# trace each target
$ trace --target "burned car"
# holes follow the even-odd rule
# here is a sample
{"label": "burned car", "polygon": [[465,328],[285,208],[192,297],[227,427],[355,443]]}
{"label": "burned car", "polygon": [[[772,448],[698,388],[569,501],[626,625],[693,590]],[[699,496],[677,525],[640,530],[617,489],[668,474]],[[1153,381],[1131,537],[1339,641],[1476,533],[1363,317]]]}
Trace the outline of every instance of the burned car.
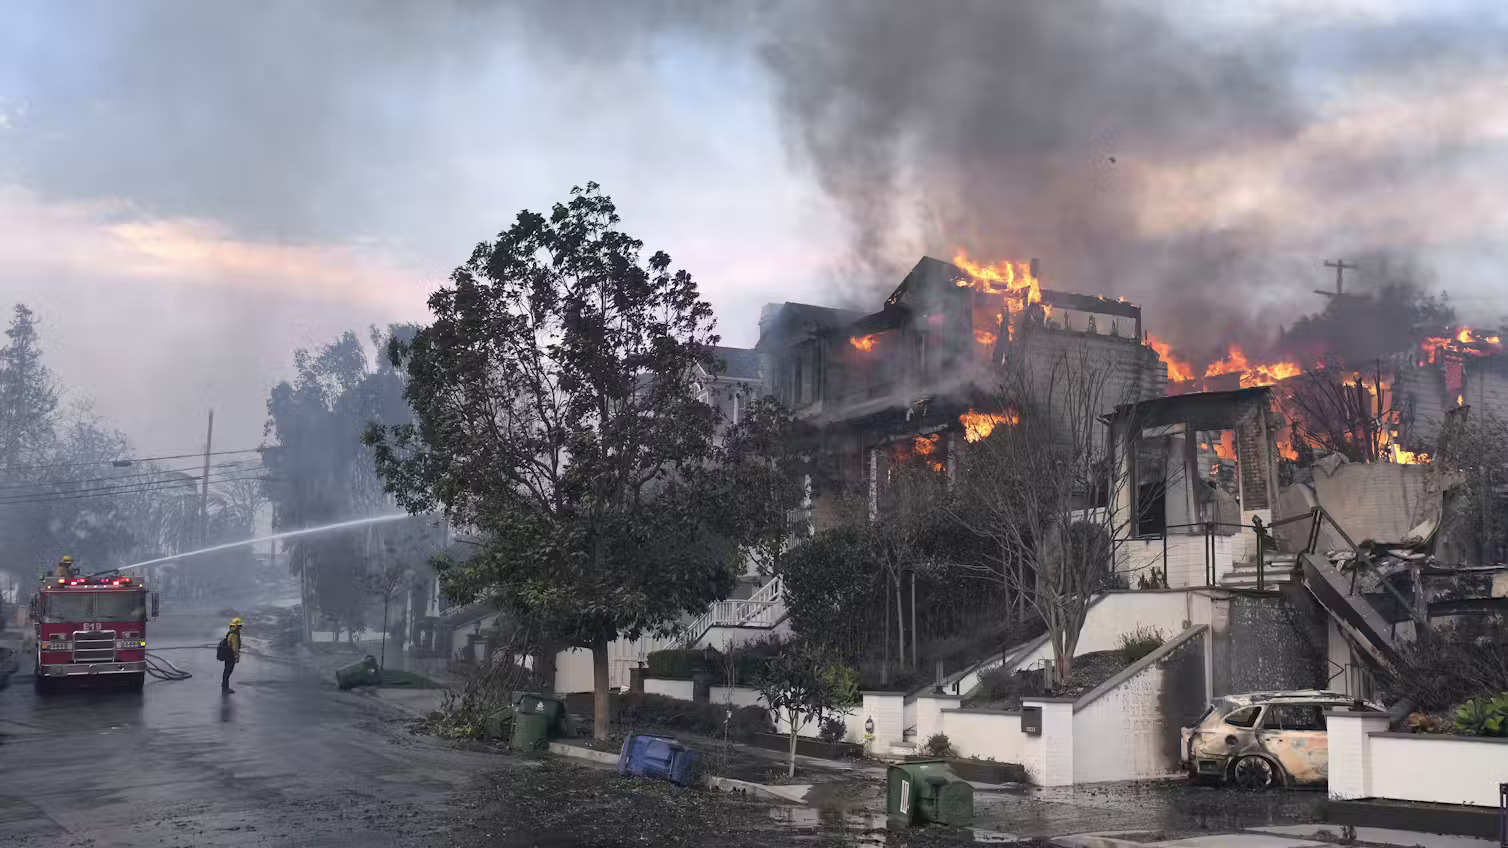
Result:
{"label": "burned car", "polygon": [[1358,701],[1339,692],[1311,690],[1232,695],[1215,699],[1193,726],[1182,728],[1181,754],[1191,782],[1211,784],[1229,783],[1248,789],[1325,784],[1328,774],[1328,739],[1324,714],[1328,710],[1384,710],[1380,705]]}

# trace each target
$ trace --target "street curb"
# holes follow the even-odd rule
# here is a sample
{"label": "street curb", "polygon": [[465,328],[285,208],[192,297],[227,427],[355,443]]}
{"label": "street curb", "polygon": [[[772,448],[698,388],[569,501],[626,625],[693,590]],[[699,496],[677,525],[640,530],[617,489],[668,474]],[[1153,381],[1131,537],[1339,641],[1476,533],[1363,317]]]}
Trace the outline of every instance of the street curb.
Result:
{"label": "street curb", "polygon": [[[705,780],[705,788],[742,794],[783,803],[806,804],[805,797],[812,787],[807,785],[773,786],[719,776],[708,776]],[[619,755],[559,742],[551,742],[548,749],[553,754],[616,767],[619,760]]]}
{"label": "street curb", "polygon": [[616,766],[619,759],[618,755],[607,752],[590,749],[559,742],[550,742],[549,751],[554,754],[585,760],[601,764]]}
{"label": "street curb", "polygon": [[773,786],[730,778],[714,776],[708,776],[706,781],[707,788],[731,792],[737,792],[783,803],[807,804],[806,796],[813,787],[809,784],[797,784],[781,786]]}
{"label": "street curb", "polygon": [[1113,832],[1097,832],[1055,837],[1048,840],[1050,844],[1062,848],[1147,848],[1148,843],[1139,842],[1125,839],[1117,838],[1118,834],[1128,831],[1115,831]]}

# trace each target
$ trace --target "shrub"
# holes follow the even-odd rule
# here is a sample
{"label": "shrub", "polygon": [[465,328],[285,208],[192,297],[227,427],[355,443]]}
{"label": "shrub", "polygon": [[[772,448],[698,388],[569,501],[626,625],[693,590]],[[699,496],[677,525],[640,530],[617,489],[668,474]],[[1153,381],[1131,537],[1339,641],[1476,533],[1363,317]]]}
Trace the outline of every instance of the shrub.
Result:
{"label": "shrub", "polygon": [[1456,714],[1456,729],[1462,733],[1480,737],[1508,737],[1508,693],[1490,698],[1474,698],[1467,701],[1458,708]]}
{"label": "shrub", "polygon": [[933,757],[950,757],[956,755],[948,737],[942,733],[937,733],[928,738],[925,744],[924,750],[927,755]]}
{"label": "shrub", "polygon": [[820,732],[820,737],[824,742],[835,743],[843,741],[846,737],[847,733],[846,723],[840,718],[830,717],[823,722]]}
{"label": "shrub", "polygon": [[1378,676],[1387,702],[1403,701],[1414,710],[1431,713],[1452,709],[1470,699],[1508,692],[1508,630],[1501,622],[1479,622],[1469,627],[1458,625],[1425,630],[1415,639],[1400,648],[1400,656],[1387,673]]}
{"label": "shrub", "polygon": [[1165,644],[1165,636],[1159,628],[1141,627],[1119,636],[1119,650],[1124,661],[1128,665],[1144,658]]}
{"label": "shrub", "polygon": [[647,670],[650,677],[687,680],[705,676],[722,685],[752,686],[764,673],[771,658],[779,654],[785,647],[778,637],[771,637],[741,646],[725,654],[713,648],[695,649],[686,648],[652,651],[647,658]]}
{"label": "shrub", "polygon": [[718,652],[711,649],[667,649],[649,653],[647,660],[647,670],[650,677],[688,680],[699,675],[713,673],[720,663]]}
{"label": "shrub", "polygon": [[724,705],[688,701],[656,695],[635,693],[623,696],[619,713],[619,723],[626,728],[647,727],[658,727],[706,736],[722,735],[726,720],[729,735],[736,740],[746,740],[755,734],[774,731],[767,712],[763,707],[752,706],[729,709]]}

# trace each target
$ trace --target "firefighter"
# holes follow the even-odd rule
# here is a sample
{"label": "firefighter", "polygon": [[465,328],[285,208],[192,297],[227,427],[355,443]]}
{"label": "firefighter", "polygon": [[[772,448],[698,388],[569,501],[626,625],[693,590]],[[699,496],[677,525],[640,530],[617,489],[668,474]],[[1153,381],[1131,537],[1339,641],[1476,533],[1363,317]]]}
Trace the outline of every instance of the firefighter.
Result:
{"label": "firefighter", "polygon": [[73,565],[73,560],[71,556],[65,555],[56,566],[56,576],[59,578],[70,578],[74,576],[75,572]]}
{"label": "firefighter", "polygon": [[235,692],[230,687],[230,678],[234,668],[239,660],[241,645],[241,629],[244,622],[240,616],[231,619],[229,623],[229,629],[221,644],[222,649],[221,655],[224,665],[222,680],[222,693],[230,694]]}

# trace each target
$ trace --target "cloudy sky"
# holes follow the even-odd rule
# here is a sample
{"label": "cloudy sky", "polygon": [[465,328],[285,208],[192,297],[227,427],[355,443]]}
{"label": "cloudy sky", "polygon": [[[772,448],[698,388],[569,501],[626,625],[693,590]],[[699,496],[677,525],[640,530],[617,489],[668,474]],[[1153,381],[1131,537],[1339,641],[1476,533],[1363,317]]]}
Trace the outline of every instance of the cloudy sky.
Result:
{"label": "cloudy sky", "polygon": [[1508,13],[1498,3],[1410,0],[1211,2],[830,0],[826,2],[367,0],[223,2],[18,0],[0,31],[0,295],[35,308],[59,380],[128,433],[143,454],[192,451],[213,405],[220,447],[245,448],[260,442],[267,388],[288,373],[293,351],[375,323],[424,319],[424,297],[478,241],[498,232],[520,208],[543,208],[593,179],[618,201],[625,227],[693,272],[718,311],[727,343],[752,345],[761,304],[779,300],[875,305],[918,255],[1041,258],[1049,286],[1130,297],[1148,306],[1148,327],[1199,355],[1234,337],[1257,343],[1313,304],[1326,258],[1400,255],[1426,271],[1474,321],[1500,321],[1508,227]]}

